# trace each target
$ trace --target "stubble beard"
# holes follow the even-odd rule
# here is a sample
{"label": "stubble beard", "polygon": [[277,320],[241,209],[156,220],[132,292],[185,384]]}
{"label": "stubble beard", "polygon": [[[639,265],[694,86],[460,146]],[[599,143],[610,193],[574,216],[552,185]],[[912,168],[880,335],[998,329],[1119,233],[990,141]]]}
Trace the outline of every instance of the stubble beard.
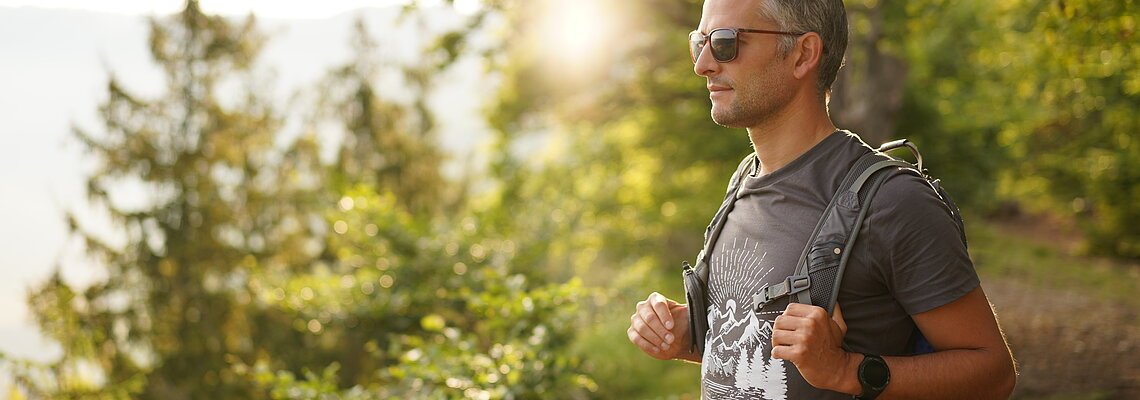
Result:
{"label": "stubble beard", "polygon": [[714,122],[722,126],[734,128],[746,128],[758,126],[772,119],[784,105],[791,101],[791,89],[787,82],[781,81],[772,71],[776,70],[777,64],[787,55],[777,54],[763,65],[758,67],[758,71],[769,71],[747,76],[736,85],[725,85],[733,88],[733,95],[728,104],[724,104],[719,108],[714,104],[711,110],[711,116]]}
{"label": "stubble beard", "polygon": [[711,116],[714,122],[722,126],[733,128],[746,128],[756,126],[772,118],[780,106],[780,102],[786,101],[785,90],[769,78],[762,81],[758,80],[751,81],[754,84],[734,86],[734,95],[730,102],[719,107],[715,103],[711,110]]}

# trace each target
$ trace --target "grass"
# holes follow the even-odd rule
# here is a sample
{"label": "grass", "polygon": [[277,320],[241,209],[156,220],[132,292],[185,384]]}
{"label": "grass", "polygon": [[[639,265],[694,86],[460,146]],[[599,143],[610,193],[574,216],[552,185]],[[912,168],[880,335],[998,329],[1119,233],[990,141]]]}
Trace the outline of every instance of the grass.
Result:
{"label": "grass", "polygon": [[1041,242],[1013,232],[1004,231],[998,223],[981,221],[970,224],[968,229],[972,257],[980,274],[984,277],[1011,279],[1040,288],[1079,291],[1099,299],[1115,302],[1135,308],[1140,308],[1140,275],[1140,265],[1107,259],[1074,255],[1057,246]]}
{"label": "grass", "polygon": [[1140,399],[1140,339],[1140,296],[1140,265],[1107,259],[1075,255],[1055,242],[1034,237],[1023,230],[1010,229],[999,222],[975,222],[969,229],[972,256],[1019,366],[1019,383],[1013,398],[1080,399]]}

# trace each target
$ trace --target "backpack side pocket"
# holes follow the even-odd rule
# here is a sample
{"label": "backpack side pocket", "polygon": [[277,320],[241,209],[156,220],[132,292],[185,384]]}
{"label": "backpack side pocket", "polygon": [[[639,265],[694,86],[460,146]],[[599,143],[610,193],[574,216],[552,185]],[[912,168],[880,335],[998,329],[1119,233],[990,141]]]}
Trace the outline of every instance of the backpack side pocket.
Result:
{"label": "backpack side pocket", "polygon": [[[683,262],[683,277],[686,299],[688,307],[688,316],[691,341],[690,345],[692,350],[699,355],[703,355],[706,337],[708,330],[706,292],[705,283],[701,281],[698,272],[687,262]],[[698,268],[704,267],[703,262],[699,261]]]}

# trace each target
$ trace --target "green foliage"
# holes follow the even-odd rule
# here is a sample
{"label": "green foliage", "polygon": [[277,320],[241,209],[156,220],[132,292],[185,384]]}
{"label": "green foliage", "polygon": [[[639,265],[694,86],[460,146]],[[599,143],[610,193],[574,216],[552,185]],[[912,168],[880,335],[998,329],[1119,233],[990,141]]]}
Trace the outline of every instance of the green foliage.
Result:
{"label": "green foliage", "polygon": [[1140,105],[1140,39],[1136,26],[1137,4],[1131,1],[1105,3],[1078,1],[1053,3],[1037,8],[1035,13],[1014,22],[1026,31],[1021,40],[1036,38],[1040,46],[1033,46],[1018,55],[1009,72],[1021,74],[1017,87],[1034,88],[1017,94],[1020,99],[1035,99],[1039,108],[1033,118],[1016,125],[1022,132],[1008,131],[1003,134],[1016,137],[1023,134],[1017,149],[1027,162],[1011,172],[1024,176],[1037,176],[1057,205],[1076,211],[1088,236],[1089,251],[1140,259],[1140,227],[1131,222],[1140,218],[1140,152],[1140,144],[1135,143],[1140,123],[1135,111]]}
{"label": "green foliage", "polygon": [[888,5],[887,20],[891,48],[897,49],[908,61],[905,91],[897,135],[917,142],[932,173],[943,179],[944,184],[961,207],[981,213],[993,212],[1003,204],[997,186],[997,175],[1012,162],[1008,147],[997,142],[1002,123],[1020,118],[1016,109],[1007,109],[996,104],[1005,93],[1005,87],[996,84],[990,71],[970,56],[992,43],[1003,32],[1000,28],[978,21],[991,11],[992,3],[979,1],[931,1],[895,3]]}
{"label": "green foliage", "polygon": [[[378,46],[361,19],[355,23],[352,40],[354,58],[351,62],[334,68],[322,82],[315,115],[310,123],[315,126],[322,120],[331,120],[343,128],[343,140],[335,161],[328,169],[328,180],[335,190],[343,190],[362,183],[393,192],[401,201],[403,206],[418,214],[431,214],[454,208],[455,196],[464,190],[446,191],[440,169],[444,156],[434,143],[434,115],[426,108],[426,98],[432,86],[430,71],[384,63],[378,53]],[[401,71],[412,99],[406,103],[386,98],[382,95],[393,90],[389,88],[376,88],[374,84],[382,72]]]}
{"label": "green foliage", "polygon": [[1006,202],[1015,201],[1031,209],[1075,216],[1084,226],[1090,252],[1133,258],[1140,257],[1140,229],[1130,222],[1140,218],[1137,166],[1140,154],[1134,139],[1140,122],[1134,111],[1140,103],[1140,54],[1137,50],[1136,2],[1126,1],[1103,4],[1085,1],[1045,2],[1040,1],[960,2],[935,1],[900,4],[903,45],[909,62],[908,95],[900,132],[938,146],[921,146],[933,165],[938,165],[952,193],[961,194],[968,207],[985,212],[995,211]]}
{"label": "green foliage", "polygon": [[[608,55],[600,58],[621,66],[621,78],[598,72],[588,60],[560,65],[553,59],[546,25],[539,23],[556,2],[503,2],[501,24],[493,27],[505,39],[489,54],[503,81],[487,113],[498,142],[492,160],[492,174],[500,184],[497,190],[478,200],[487,217],[506,237],[537,239],[519,244],[514,271],[535,278],[546,276],[558,280],[580,277],[587,287],[601,287],[613,293],[598,325],[586,329],[577,346],[591,357],[585,361],[604,397],[637,398],[693,392],[699,376],[691,365],[654,362],[630,345],[624,335],[632,305],[655,289],[678,299],[681,295],[679,280],[680,260],[691,259],[700,246],[701,232],[714,210],[707,208],[722,199],[728,175],[751,149],[744,131],[729,132],[711,123],[701,78],[694,76],[683,39],[699,19],[700,2],[654,2],[605,3],[621,24],[621,40],[606,41]],[[546,140],[546,148],[526,147],[536,135]],[[661,384],[662,376],[682,378]]]}
{"label": "green foliage", "polygon": [[[167,94],[143,100],[112,78],[100,136],[76,130],[100,168],[89,179],[90,198],[112,216],[125,241],[124,246],[85,232],[80,221],[68,220],[93,257],[105,265],[110,279],[81,290],[70,286],[57,274],[33,290],[28,300],[40,328],[64,348],[64,357],[46,365],[0,359],[13,372],[19,395],[34,398],[644,398],[694,395],[700,376],[696,365],[655,362],[630,345],[624,335],[632,305],[653,290],[680,299],[679,261],[692,258],[733,168],[751,150],[745,132],[726,130],[711,123],[702,79],[693,75],[683,38],[700,17],[700,0],[606,3],[623,27],[597,59],[559,60],[544,23],[557,1],[488,1],[459,28],[433,42],[422,67],[396,66],[380,59],[366,26],[357,23],[353,60],[328,72],[297,142],[278,144],[283,115],[261,96],[266,85],[249,70],[264,42],[252,19],[239,24],[202,14],[193,0],[174,18],[152,21],[151,49],[169,79]],[[1134,3],[930,0],[895,3],[849,2],[882,15],[856,21],[856,32],[877,31],[882,37],[869,45],[906,62],[905,86],[897,132],[918,142],[928,162],[967,209],[990,213],[1009,201],[1074,214],[1086,224],[1091,251],[1140,257],[1140,168],[1136,138],[1140,89]],[[486,113],[494,137],[489,176],[450,181],[439,172],[446,157],[434,144],[435,118],[425,103],[437,72],[471,53],[484,56],[498,85]],[[1018,242],[1008,244],[1026,253],[978,252],[979,264],[999,276],[1028,273],[1005,268],[1007,255],[1046,265],[1045,252]],[[332,161],[321,162],[317,128],[333,121],[342,136]],[[242,101],[230,108],[217,101],[216,88],[229,82],[244,85]],[[1102,275],[1049,273],[1123,294]],[[138,185],[150,196],[142,205],[117,202],[122,185]],[[402,78],[407,99],[374,82],[393,74]],[[1029,274],[1046,285],[1060,284],[1056,279]],[[981,240],[1004,243],[983,230]]]}
{"label": "green foliage", "polygon": [[328,216],[336,232],[330,241],[330,252],[337,255],[335,262],[310,274],[288,274],[258,282],[264,304],[294,320],[293,329],[306,335],[305,348],[316,354],[336,355],[336,361],[315,362],[311,365],[338,365],[337,369],[297,380],[289,370],[265,375],[271,366],[280,364],[270,355],[253,368],[276,398],[308,398],[314,393],[373,398],[448,398],[453,397],[526,398],[583,395],[597,389],[590,378],[582,373],[580,357],[567,352],[579,327],[591,324],[585,311],[590,304],[591,293],[576,280],[561,284],[532,284],[522,275],[507,273],[507,266],[514,262],[516,244],[512,240],[493,239],[479,228],[479,220],[471,217],[456,220],[461,229],[448,229],[449,224],[434,232],[398,207],[393,195],[378,196],[369,187],[359,187],[342,198],[340,210]]}
{"label": "green foliage", "polygon": [[[314,227],[305,223],[315,198],[301,176],[315,172],[315,154],[302,143],[281,150],[272,144],[281,119],[261,95],[260,84],[248,69],[262,43],[251,19],[239,24],[202,14],[193,0],[180,15],[152,22],[151,49],[167,76],[168,93],[155,99],[140,99],[113,78],[108,85],[108,98],[102,105],[103,133],[95,135],[75,129],[98,167],[87,182],[92,202],[110,215],[125,243],[109,244],[108,239],[86,232],[78,220],[69,219],[74,234],[85,243],[90,255],[107,267],[108,279],[81,290],[72,289],[57,276],[31,291],[28,304],[45,333],[64,347],[64,357],[44,368],[44,379],[16,379],[31,394],[47,397],[82,397],[92,392],[123,397],[160,398],[253,397],[253,392],[228,372],[227,358],[253,358],[258,346],[270,346],[291,340],[274,333],[279,330],[266,315],[248,307],[249,263],[282,270],[296,269],[310,261]],[[230,82],[244,85],[244,101],[232,108],[223,106],[216,96],[219,86]],[[141,189],[145,199],[135,204],[122,202],[119,191],[132,186]],[[72,382],[92,378],[102,382],[79,387]]]}
{"label": "green foliage", "polygon": [[[88,180],[93,201],[112,215],[125,236],[126,246],[110,246],[72,219],[73,231],[86,242],[89,252],[107,265],[110,278],[83,290],[74,289],[56,275],[28,296],[39,326],[65,349],[63,358],[46,365],[5,360],[22,394],[37,398],[386,398],[467,396],[505,398],[585,397],[598,389],[571,348],[579,326],[591,324],[588,311],[599,294],[576,281],[550,282],[545,275],[524,276],[513,271],[518,248],[533,243],[494,235],[500,230],[482,220],[480,209],[463,210],[457,203],[467,189],[444,180],[439,170],[444,155],[432,145],[433,117],[424,100],[432,86],[431,71],[382,64],[364,25],[358,22],[354,45],[358,58],[330,72],[309,122],[314,126],[331,119],[343,127],[343,139],[332,163],[322,164],[314,131],[282,146],[276,139],[281,122],[276,111],[258,95],[257,78],[249,69],[262,42],[251,19],[240,26],[201,13],[193,0],[180,15],[152,23],[152,51],[167,73],[170,89],[162,98],[139,100],[113,79],[104,106],[104,134],[77,133],[101,168]],[[378,74],[395,71],[405,76],[412,99],[403,102],[383,98],[373,84]],[[224,108],[214,96],[217,86],[234,81],[247,83],[245,98],[234,108]],[[138,185],[155,194],[143,204],[116,203],[124,184]]]}

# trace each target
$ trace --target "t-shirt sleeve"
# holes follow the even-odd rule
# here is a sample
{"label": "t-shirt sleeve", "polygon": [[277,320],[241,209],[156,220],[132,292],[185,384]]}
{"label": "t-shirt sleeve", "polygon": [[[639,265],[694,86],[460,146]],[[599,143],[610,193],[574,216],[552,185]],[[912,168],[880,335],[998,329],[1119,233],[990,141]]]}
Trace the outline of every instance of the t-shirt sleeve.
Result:
{"label": "t-shirt sleeve", "polygon": [[978,286],[980,282],[961,237],[954,218],[936,192],[921,178],[909,173],[897,173],[884,183],[872,201],[868,222],[873,236],[885,251],[877,257],[877,266],[886,286],[907,313],[913,315],[928,311],[957,300]]}

